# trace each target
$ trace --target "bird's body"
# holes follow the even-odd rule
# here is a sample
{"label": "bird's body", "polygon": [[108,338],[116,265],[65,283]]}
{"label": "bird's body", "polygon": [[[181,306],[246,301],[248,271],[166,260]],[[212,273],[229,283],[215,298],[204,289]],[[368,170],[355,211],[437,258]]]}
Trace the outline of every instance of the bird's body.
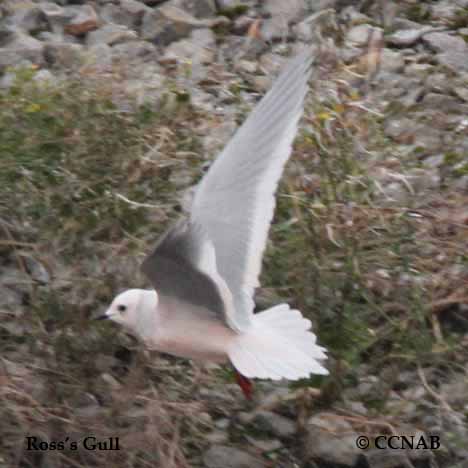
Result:
{"label": "bird's body", "polygon": [[[178,356],[205,361],[224,362],[229,360],[241,376],[277,379],[285,378],[295,380],[313,374],[328,374],[320,362],[326,358],[325,349],[316,345],[316,337],[310,330],[312,322],[284,303],[259,313],[253,314],[254,304],[253,299],[275,204],[275,192],[285,164],[290,155],[299,119],[302,114],[312,60],[310,51],[293,59],[212,165],[196,188],[190,211],[164,234],[153,252],[143,263],[142,270],[151,281],[156,291],[132,289],[117,296],[104,316],[122,324],[141,337],[151,348]],[[245,392],[246,379],[239,376],[239,383]]]}
{"label": "bird's body", "polygon": [[208,361],[222,363],[228,360],[227,350],[237,334],[224,323],[215,317],[211,318],[203,318],[210,315],[209,311],[200,306],[196,306],[173,299],[168,300],[158,306],[154,291],[141,290],[140,294],[146,295],[154,300],[146,302],[146,308],[139,315],[148,317],[149,327],[142,327],[139,334],[150,348],[177,356],[202,361]]}

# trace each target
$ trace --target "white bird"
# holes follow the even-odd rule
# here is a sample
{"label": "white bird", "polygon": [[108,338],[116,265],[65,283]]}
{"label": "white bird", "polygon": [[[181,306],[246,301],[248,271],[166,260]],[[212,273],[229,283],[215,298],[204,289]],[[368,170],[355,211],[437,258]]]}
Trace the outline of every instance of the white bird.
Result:
{"label": "white bird", "polygon": [[311,322],[285,303],[255,314],[253,296],[258,283],[262,260],[275,205],[275,192],[285,164],[289,157],[304,105],[313,58],[309,50],[291,60],[280,75],[269,92],[265,95],[214,162],[195,190],[190,212],[164,234],[152,254],[143,262],[142,269],[156,290],[131,289],[117,295],[103,316],[123,325],[138,336],[151,348],[174,355],[204,361],[231,362],[235,369],[238,382],[247,398],[251,397],[251,378],[296,380],[314,374],[329,374],[321,363],[326,358],[325,349],[316,344],[316,337],[311,330]]}

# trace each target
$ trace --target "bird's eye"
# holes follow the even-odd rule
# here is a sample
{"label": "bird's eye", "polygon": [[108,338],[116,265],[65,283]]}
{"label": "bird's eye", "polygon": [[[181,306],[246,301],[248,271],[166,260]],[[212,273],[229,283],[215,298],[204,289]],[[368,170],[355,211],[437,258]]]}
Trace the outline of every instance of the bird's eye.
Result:
{"label": "bird's eye", "polygon": [[120,312],[125,312],[127,310],[127,306],[122,304],[120,305],[118,305],[117,310]]}

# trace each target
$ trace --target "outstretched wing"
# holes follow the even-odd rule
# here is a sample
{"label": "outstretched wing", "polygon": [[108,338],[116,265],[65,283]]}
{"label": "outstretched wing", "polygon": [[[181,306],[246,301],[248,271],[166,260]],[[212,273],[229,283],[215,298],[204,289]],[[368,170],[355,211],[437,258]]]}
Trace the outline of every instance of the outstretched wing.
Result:
{"label": "outstretched wing", "polygon": [[191,220],[203,226],[216,251],[217,270],[227,284],[233,299],[233,328],[239,331],[248,329],[254,305],[253,294],[258,281],[264,249],[275,205],[275,192],[285,164],[290,155],[293,141],[297,132],[298,122],[303,112],[304,101],[313,58],[310,50],[291,60],[274,84],[270,91],[266,94],[212,165],[195,192],[191,210]]}
{"label": "outstretched wing", "polygon": [[232,309],[232,297],[225,283],[218,273],[216,267],[216,259],[214,247],[201,225],[182,218],[162,236],[154,251],[144,261],[141,268],[150,280],[160,297],[174,298],[179,301],[197,306],[212,319],[221,320],[231,326],[229,317]]}

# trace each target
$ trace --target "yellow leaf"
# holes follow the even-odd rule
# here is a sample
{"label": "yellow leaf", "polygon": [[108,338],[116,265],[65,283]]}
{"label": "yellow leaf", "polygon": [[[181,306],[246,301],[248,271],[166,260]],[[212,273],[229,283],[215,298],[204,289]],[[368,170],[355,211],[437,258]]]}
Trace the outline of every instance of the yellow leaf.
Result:
{"label": "yellow leaf", "polygon": [[317,114],[317,118],[320,120],[325,121],[330,119],[331,118],[331,114],[329,112],[325,112],[325,111]]}
{"label": "yellow leaf", "polygon": [[26,107],[25,111],[28,113],[33,113],[37,112],[41,110],[41,106],[39,104],[35,103],[31,103]]}
{"label": "yellow leaf", "polygon": [[335,113],[339,114],[343,114],[345,110],[345,106],[343,104],[339,103],[335,105],[334,108]]}

